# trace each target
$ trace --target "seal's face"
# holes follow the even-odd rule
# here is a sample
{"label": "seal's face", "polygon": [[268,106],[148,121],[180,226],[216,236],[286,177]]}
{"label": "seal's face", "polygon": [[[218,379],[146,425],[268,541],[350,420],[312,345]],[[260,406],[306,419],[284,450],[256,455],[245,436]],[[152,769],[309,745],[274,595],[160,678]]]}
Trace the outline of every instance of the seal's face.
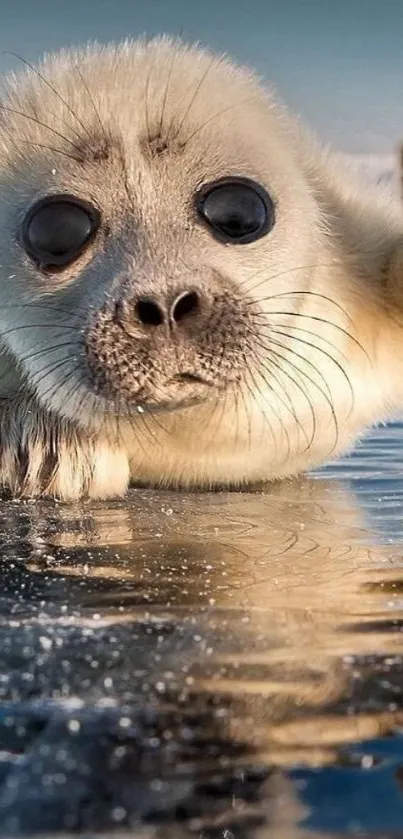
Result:
{"label": "seal's face", "polygon": [[[202,447],[203,428],[215,413],[216,440],[228,463],[243,461],[238,473],[261,474],[262,435],[270,436],[271,458],[283,462],[294,452],[311,449],[321,420],[338,437],[336,398],[344,411],[351,409],[351,384],[342,359],[349,339],[343,307],[316,282],[317,270],[323,268],[325,227],[312,187],[302,170],[285,118],[248,73],[201,51],[163,41],[63,54],[8,88],[0,125],[0,223],[3,235],[0,245],[0,329],[4,342],[23,370],[27,386],[47,409],[89,431],[112,429],[114,434],[124,433],[125,419],[139,424],[145,415],[167,412],[169,430],[179,438],[187,458],[198,430],[197,448]],[[329,388],[329,369],[335,386]]]}

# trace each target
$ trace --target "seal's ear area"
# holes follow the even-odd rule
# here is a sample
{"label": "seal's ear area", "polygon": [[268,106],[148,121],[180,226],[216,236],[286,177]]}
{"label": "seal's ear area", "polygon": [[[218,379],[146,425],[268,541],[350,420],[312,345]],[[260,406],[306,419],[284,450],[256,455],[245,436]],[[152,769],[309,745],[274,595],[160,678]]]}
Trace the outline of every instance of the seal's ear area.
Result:
{"label": "seal's ear area", "polygon": [[403,326],[403,207],[395,195],[380,185],[370,183],[363,175],[336,160],[330,161],[315,184],[315,192],[324,222],[324,228],[328,243],[344,266],[347,289],[353,292],[354,299],[362,299],[362,304],[372,311],[395,313],[400,312]]}

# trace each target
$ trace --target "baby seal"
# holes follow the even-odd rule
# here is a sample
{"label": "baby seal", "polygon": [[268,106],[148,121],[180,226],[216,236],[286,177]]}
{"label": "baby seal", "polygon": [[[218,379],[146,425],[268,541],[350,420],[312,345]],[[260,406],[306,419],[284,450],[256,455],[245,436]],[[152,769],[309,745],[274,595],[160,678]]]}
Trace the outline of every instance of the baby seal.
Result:
{"label": "baby seal", "polygon": [[162,37],[154,40],[65,51],[6,79],[0,106],[0,320],[1,345],[0,484],[14,495],[50,495],[64,500],[121,496],[130,482],[183,487],[241,486],[292,475],[313,467],[346,449],[365,427],[403,406],[402,318],[403,218],[399,205],[375,188],[359,182],[309,136],[249,71],[204,50]]}

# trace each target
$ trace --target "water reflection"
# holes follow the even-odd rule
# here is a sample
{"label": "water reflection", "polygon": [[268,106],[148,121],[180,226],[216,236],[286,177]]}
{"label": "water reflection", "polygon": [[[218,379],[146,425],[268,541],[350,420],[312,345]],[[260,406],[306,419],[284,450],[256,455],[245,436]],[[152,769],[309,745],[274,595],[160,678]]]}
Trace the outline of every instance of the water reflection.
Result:
{"label": "water reflection", "polygon": [[[391,832],[403,823],[402,686],[403,567],[401,558],[403,539],[396,530],[391,545],[382,529],[382,501],[386,519],[395,500],[367,482],[355,491],[332,475],[281,484],[258,493],[186,494],[134,490],[125,502],[73,506],[5,502],[0,509],[2,587],[0,599],[0,835],[57,835],[57,831],[120,831],[134,837],[225,839],[346,835],[353,830]],[[376,494],[378,516],[368,528]],[[378,794],[386,803],[376,809],[372,803]]]}

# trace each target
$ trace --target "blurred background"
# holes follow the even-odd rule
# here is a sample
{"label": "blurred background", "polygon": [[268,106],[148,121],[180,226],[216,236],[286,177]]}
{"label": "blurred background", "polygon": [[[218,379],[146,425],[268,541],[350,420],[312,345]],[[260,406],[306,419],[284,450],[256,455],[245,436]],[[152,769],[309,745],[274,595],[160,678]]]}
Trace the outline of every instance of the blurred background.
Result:
{"label": "blurred background", "polygon": [[397,158],[396,149],[403,135],[403,0],[303,0],[174,0],[35,0],[0,0],[0,73],[18,66],[16,61],[6,51],[14,51],[30,61],[39,59],[43,52],[74,43],[96,40],[105,41],[167,32],[191,41],[197,40],[219,51],[229,52],[239,61],[252,65],[263,78],[274,85],[285,102],[316,129],[325,142],[350,155],[378,179],[391,179]]}

